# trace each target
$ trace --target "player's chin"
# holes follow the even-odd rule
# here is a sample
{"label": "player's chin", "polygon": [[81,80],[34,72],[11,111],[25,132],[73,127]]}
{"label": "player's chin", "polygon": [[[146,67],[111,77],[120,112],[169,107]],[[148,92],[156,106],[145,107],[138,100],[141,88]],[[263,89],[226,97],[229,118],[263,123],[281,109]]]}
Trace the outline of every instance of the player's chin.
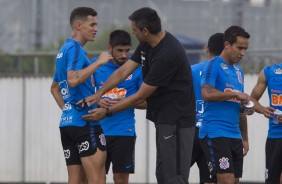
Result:
{"label": "player's chin", "polygon": [[93,37],[91,37],[87,40],[91,42],[95,40],[95,38]]}

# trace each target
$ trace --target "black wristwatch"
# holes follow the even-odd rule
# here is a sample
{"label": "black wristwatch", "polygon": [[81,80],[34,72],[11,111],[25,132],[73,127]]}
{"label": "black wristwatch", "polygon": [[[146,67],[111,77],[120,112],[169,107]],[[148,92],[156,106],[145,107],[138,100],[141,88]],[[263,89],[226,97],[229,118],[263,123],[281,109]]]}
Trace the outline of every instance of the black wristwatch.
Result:
{"label": "black wristwatch", "polygon": [[106,108],[106,117],[111,117],[112,115],[112,113],[109,108]]}

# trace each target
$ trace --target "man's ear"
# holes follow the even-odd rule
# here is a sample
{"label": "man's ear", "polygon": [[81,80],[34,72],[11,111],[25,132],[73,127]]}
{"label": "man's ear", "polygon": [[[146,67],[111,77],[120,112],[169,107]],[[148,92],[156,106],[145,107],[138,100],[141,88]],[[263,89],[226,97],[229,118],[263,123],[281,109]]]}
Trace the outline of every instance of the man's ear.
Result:
{"label": "man's ear", "polygon": [[226,48],[230,47],[230,43],[228,41],[224,41],[224,48]]}
{"label": "man's ear", "polygon": [[149,31],[147,28],[143,28],[142,32],[146,35],[150,32]]}
{"label": "man's ear", "polygon": [[112,53],[113,49],[113,47],[109,44],[108,43],[107,50],[109,53]]}
{"label": "man's ear", "polygon": [[81,29],[81,24],[78,20],[74,22],[73,27],[74,29],[79,30]]}

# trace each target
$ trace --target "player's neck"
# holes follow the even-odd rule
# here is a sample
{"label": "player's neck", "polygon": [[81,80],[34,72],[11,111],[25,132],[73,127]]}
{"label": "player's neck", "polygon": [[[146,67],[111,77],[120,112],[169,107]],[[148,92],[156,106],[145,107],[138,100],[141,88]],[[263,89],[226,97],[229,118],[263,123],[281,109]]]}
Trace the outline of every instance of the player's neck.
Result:
{"label": "player's neck", "polygon": [[225,62],[231,66],[233,66],[233,63],[225,52],[222,52],[220,56]]}
{"label": "player's neck", "polygon": [[85,45],[87,41],[81,37],[78,33],[72,32],[71,39],[76,40],[74,41],[80,42],[83,47]]}

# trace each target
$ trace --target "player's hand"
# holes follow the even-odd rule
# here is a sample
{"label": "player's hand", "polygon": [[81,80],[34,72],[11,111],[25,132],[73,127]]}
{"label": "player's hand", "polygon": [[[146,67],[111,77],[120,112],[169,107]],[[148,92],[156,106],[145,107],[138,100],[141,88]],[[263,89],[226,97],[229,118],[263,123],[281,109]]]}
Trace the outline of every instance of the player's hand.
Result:
{"label": "player's hand", "polygon": [[243,105],[244,104],[247,104],[250,100],[250,96],[248,94],[244,93],[242,93],[238,92],[236,98],[236,99],[241,101]]}
{"label": "player's hand", "polygon": [[253,107],[248,109],[246,113],[248,115],[252,115],[255,111],[254,105]]}
{"label": "player's hand", "polygon": [[99,95],[98,97],[97,94],[92,94],[94,95],[91,95],[77,102],[76,105],[81,105],[81,107],[84,107],[86,105],[89,107],[93,105],[93,104],[97,104],[100,99]]}
{"label": "player's hand", "polygon": [[265,107],[263,111],[263,114],[266,118],[271,119],[273,116],[273,112],[276,110],[272,107]]}
{"label": "player's hand", "polygon": [[97,102],[97,106],[98,105],[103,108],[109,108],[111,106],[111,102],[112,100],[108,98],[102,98]]}
{"label": "player's hand", "polygon": [[243,156],[246,156],[249,150],[249,142],[244,140],[242,141],[243,145]]}
{"label": "player's hand", "polygon": [[103,65],[107,63],[108,61],[113,59],[112,55],[108,52],[102,52],[99,57],[97,61],[95,61],[101,65]]}
{"label": "player's hand", "polygon": [[107,108],[111,107],[111,106],[116,104],[123,99],[125,98],[121,96],[119,96],[113,99],[109,98],[103,98],[98,101],[100,102],[97,102],[97,105],[101,106],[99,107]]}
{"label": "player's hand", "polygon": [[106,116],[106,109],[104,108],[94,108],[96,109],[89,110],[87,115],[82,116],[82,118],[86,121],[98,121],[105,118]]}

